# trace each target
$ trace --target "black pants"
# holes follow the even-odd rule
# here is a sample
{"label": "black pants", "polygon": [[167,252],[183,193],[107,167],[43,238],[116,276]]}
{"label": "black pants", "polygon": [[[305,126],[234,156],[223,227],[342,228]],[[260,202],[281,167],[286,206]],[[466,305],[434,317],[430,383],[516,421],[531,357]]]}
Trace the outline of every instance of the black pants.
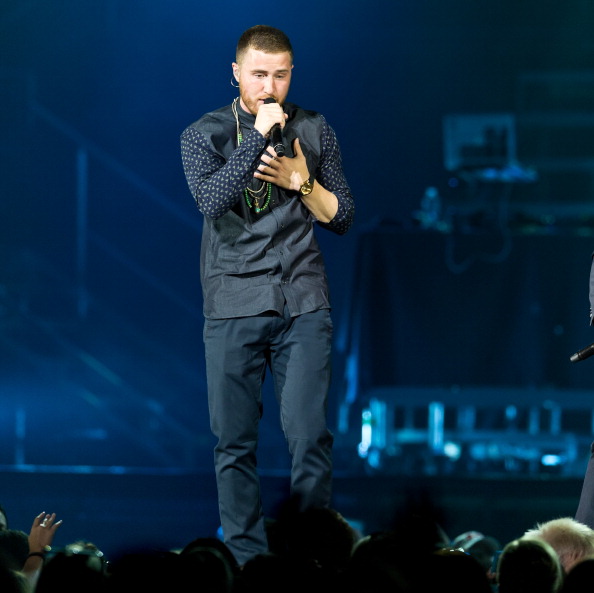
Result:
{"label": "black pants", "polygon": [[329,311],[321,310],[291,318],[286,309],[284,315],[267,314],[246,318],[205,321],[204,335],[211,429],[218,440],[214,453],[220,515],[224,540],[240,564],[268,550],[260,494],[256,456],[259,423],[262,412],[261,390],[267,366],[271,368],[275,392],[280,408],[281,425],[292,457],[291,480],[291,494],[300,500],[303,508],[329,506],[331,493],[331,452],[333,437],[326,424],[327,397],[330,381],[330,361],[332,326]]}

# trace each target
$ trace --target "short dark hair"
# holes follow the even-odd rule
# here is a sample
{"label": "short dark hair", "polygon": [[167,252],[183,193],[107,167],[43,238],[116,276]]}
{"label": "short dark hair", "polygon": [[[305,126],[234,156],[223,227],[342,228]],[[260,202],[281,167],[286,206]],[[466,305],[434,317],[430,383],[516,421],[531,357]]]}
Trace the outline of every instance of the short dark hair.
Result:
{"label": "short dark hair", "polygon": [[291,62],[293,61],[293,51],[292,46],[288,37],[285,33],[278,29],[267,25],[256,25],[246,30],[241,36],[238,42],[236,50],[236,62],[239,64],[245,53],[249,48],[268,53],[280,53],[287,52],[290,54]]}
{"label": "short dark hair", "polygon": [[28,536],[25,532],[18,530],[13,530],[9,529],[0,531],[0,563],[5,563],[15,570],[21,570],[26,561],[29,550]]}
{"label": "short dark hair", "polygon": [[497,578],[499,589],[502,593],[517,593],[531,591],[542,593],[548,592],[553,593],[559,590],[563,575],[563,571],[557,554],[551,545],[541,539],[519,538],[508,543],[504,548],[499,559],[497,569]]}

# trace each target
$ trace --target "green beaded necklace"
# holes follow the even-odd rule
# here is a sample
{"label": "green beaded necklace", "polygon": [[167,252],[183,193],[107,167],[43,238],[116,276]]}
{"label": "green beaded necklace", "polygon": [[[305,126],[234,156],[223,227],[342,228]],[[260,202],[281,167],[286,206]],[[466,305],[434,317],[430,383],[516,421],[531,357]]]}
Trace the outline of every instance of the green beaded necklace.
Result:
{"label": "green beaded necklace", "polygon": [[[245,201],[249,208],[254,208],[254,212],[259,214],[265,210],[269,205],[271,198],[272,190],[272,186],[270,182],[262,182],[261,186],[255,190],[251,188],[247,187],[244,190]],[[237,104],[239,97],[234,99],[232,106],[232,111],[236,119],[237,139],[238,146],[242,143],[243,137],[241,132],[237,109]],[[260,207],[260,200],[265,198],[264,204]]]}

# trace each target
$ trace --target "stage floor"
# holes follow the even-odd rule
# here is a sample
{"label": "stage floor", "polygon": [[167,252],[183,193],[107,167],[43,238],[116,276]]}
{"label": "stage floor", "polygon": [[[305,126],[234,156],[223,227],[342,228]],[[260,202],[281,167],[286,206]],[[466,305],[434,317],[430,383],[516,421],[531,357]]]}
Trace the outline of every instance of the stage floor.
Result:
{"label": "stage floor", "polygon": [[[211,472],[191,473],[157,470],[153,472],[146,468],[139,472],[125,471],[78,473],[48,471],[1,471],[0,478],[2,483],[0,503],[5,507],[11,528],[28,531],[34,516],[40,512],[56,512],[63,521],[54,543],[57,548],[79,539],[91,541],[100,547],[109,557],[128,550],[148,547],[179,548],[195,538],[215,535],[219,524],[214,476]],[[554,476],[495,478],[344,475],[338,474],[334,480],[334,507],[365,533],[391,528],[395,517],[413,504],[433,507],[440,523],[450,538],[468,530],[477,530],[494,537],[504,543],[519,536],[536,523],[574,514],[581,489],[581,479]],[[262,475],[262,494],[266,516],[273,517],[287,497],[288,479],[284,472]]]}

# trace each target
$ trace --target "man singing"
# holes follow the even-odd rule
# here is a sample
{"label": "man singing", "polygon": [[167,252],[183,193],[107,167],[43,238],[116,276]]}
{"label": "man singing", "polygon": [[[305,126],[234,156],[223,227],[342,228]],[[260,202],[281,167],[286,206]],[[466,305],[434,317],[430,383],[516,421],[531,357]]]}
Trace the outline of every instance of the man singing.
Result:
{"label": "man singing", "polygon": [[[218,440],[214,453],[220,516],[225,541],[241,566],[253,556],[268,551],[256,459],[259,421],[262,414],[262,383],[269,368],[280,409],[280,420],[292,459],[290,492],[302,509],[330,506],[333,437],[326,424],[332,333],[328,287],[324,263],[314,232],[314,226],[342,235],[353,225],[354,202],[342,169],[340,151],[335,134],[322,115],[286,102],[293,72],[293,50],[287,35],[274,27],[259,25],[246,30],[239,39],[232,71],[240,93],[230,104],[201,117],[181,134],[182,161],[189,188],[204,219],[201,252],[201,278],[204,301],[204,339],[211,430]],[[281,133],[285,156],[277,143]]]}

